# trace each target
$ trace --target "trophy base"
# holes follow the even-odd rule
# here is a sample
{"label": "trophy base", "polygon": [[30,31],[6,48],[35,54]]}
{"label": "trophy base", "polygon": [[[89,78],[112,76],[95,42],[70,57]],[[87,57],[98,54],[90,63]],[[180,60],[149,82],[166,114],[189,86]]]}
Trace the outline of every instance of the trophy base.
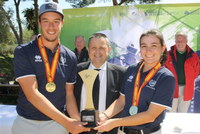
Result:
{"label": "trophy base", "polygon": [[88,124],[83,127],[87,127],[92,128],[97,126],[97,124],[96,124],[98,120],[99,112],[98,110],[82,110],[81,113],[81,122],[88,122]]}

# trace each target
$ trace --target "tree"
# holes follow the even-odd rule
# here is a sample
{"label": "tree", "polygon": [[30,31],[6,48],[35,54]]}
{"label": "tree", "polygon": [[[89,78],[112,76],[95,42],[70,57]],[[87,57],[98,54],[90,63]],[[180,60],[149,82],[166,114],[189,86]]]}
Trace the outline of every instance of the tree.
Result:
{"label": "tree", "polygon": [[[159,0],[112,0],[113,4],[113,6],[119,6],[123,4],[126,5],[129,3],[133,3],[137,4],[135,3],[142,4],[152,4],[156,2],[157,1],[161,1]],[[65,0],[65,1],[73,4],[71,6],[74,8],[80,8],[89,6],[90,4],[94,4],[96,0]],[[99,0],[103,2],[107,1],[111,1],[109,0]]]}
{"label": "tree", "polygon": [[[9,25],[7,23],[5,16],[4,17],[3,12],[4,11],[0,10],[0,23],[1,21],[0,26],[0,36],[1,34],[0,39],[0,43],[1,45],[5,44],[8,40],[9,34]],[[3,1],[0,1],[0,7],[2,7],[4,3]]]}
{"label": "tree", "polygon": [[[3,12],[3,13],[5,16],[7,20],[9,25],[15,36],[19,45],[23,43],[23,35],[22,22],[20,18],[19,6],[21,1],[21,0],[14,0],[15,6],[16,16],[16,20],[18,25],[17,27],[15,26],[13,21],[12,20],[13,12],[14,12],[12,8],[8,8],[10,9],[7,11],[5,11],[5,10],[2,5],[0,8]],[[34,1],[35,17],[38,18],[38,0],[32,0]],[[36,32],[38,35],[38,25],[36,22]],[[25,1],[27,0],[22,0],[24,1]]]}
{"label": "tree", "polygon": [[3,12],[2,7],[4,3],[5,2],[0,1],[0,47],[1,45],[0,49],[0,53],[12,53],[14,49],[14,47],[17,47],[12,45],[16,44],[14,42],[15,37],[14,39],[13,33],[10,32],[10,28],[5,15],[4,14],[4,10]]}
{"label": "tree", "polygon": [[37,22],[38,14],[39,9],[38,8],[38,0],[34,0],[34,7],[35,15],[36,23],[35,21],[36,25],[35,23],[36,29],[35,35],[36,34],[40,33],[39,32],[39,26]]}
{"label": "tree", "polygon": [[16,11],[16,15],[18,26],[19,31],[20,35],[19,33],[20,39],[19,45],[20,44],[24,43],[23,42],[23,32],[22,25],[20,17],[19,9],[20,1],[22,0],[17,0],[19,1],[14,0]]}
{"label": "tree", "polygon": [[7,83],[7,85],[9,81],[14,81],[14,71],[13,60],[14,62],[13,58],[13,54],[12,56],[10,55],[4,54],[0,54],[0,73],[1,71],[0,82],[3,83]]}
{"label": "tree", "polygon": [[17,0],[14,0],[16,11],[16,16],[17,20],[18,28],[15,27],[14,23],[13,23],[11,18],[12,18],[13,13],[13,9],[9,8],[8,12],[7,10],[6,12],[5,10],[2,5],[0,8],[5,16],[9,25],[15,36],[19,45],[23,43],[23,36],[22,25],[19,12],[19,8],[20,0],[16,1]]}
{"label": "tree", "polygon": [[95,2],[95,0],[66,0],[66,2],[73,3],[71,6],[74,8],[81,8],[89,6],[90,4],[94,4]]}
{"label": "tree", "polygon": [[35,35],[34,31],[32,30],[27,29],[29,28],[24,27],[23,30],[24,35],[23,40],[25,42],[29,42],[31,40],[31,36]]}
{"label": "tree", "polygon": [[23,13],[26,20],[26,26],[28,30],[33,30],[34,34],[38,34],[37,20],[35,14],[35,10],[31,7],[32,8],[27,8],[21,13]]}

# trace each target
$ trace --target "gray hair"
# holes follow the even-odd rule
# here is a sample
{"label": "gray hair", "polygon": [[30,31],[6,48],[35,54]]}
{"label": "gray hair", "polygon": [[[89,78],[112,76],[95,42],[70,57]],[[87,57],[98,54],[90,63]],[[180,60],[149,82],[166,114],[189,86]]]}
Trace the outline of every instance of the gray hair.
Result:
{"label": "gray hair", "polygon": [[182,35],[180,36],[185,36],[187,40],[187,34],[186,33],[182,31],[178,31],[175,35],[175,39],[176,37]]}
{"label": "gray hair", "polygon": [[76,38],[81,37],[84,39],[85,42],[85,37],[81,35],[77,35],[76,37],[75,35],[75,41],[76,39]]}
{"label": "gray hair", "polygon": [[109,47],[109,40],[105,34],[101,33],[95,33],[91,35],[88,42],[88,46],[89,46],[90,40],[93,38],[104,38],[106,41],[107,46]]}

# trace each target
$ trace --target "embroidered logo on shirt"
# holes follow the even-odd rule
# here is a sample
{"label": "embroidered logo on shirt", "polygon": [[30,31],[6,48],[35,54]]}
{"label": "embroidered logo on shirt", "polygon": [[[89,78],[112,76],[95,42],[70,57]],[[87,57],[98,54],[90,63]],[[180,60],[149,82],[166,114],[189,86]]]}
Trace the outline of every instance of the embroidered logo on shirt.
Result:
{"label": "embroidered logo on shirt", "polygon": [[147,86],[145,87],[148,87],[154,90],[155,90],[154,85],[155,87],[156,81],[154,80],[150,80]]}
{"label": "embroidered logo on shirt", "polygon": [[128,77],[130,78],[127,79],[127,81],[132,82],[133,76],[132,75]]}
{"label": "embroidered logo on shirt", "polygon": [[39,55],[35,55],[35,62],[42,62],[42,57]]}
{"label": "embroidered logo on shirt", "polygon": [[62,63],[58,63],[61,65],[66,66],[68,65],[64,63],[66,63],[66,58],[65,58],[61,56],[60,58],[60,62]]}

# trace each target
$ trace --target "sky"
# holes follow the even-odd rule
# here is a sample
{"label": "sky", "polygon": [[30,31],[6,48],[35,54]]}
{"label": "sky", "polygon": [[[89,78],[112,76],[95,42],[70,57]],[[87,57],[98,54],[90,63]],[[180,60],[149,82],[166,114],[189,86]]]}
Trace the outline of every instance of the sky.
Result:
{"label": "sky", "polygon": [[[161,0],[161,2],[156,2],[156,4],[168,4],[183,3],[200,3],[200,0]],[[96,0],[95,4],[88,6],[91,7],[97,7],[108,6],[112,6],[112,0],[109,0],[105,2],[99,2],[102,0]],[[32,6],[33,8],[33,1],[31,0],[27,0],[24,2],[21,0],[20,5],[20,9],[21,11],[24,10],[24,9]],[[70,3],[66,2],[64,1],[66,0],[59,0],[59,4],[61,4],[63,9],[71,9],[72,7],[71,8]],[[14,7],[14,1],[12,0],[7,1],[9,2],[5,2],[6,7]],[[44,0],[38,0],[38,2],[39,6],[44,3]]]}
{"label": "sky", "polygon": [[[161,2],[157,2],[154,4],[172,4],[189,3],[200,3],[200,0],[161,0]],[[34,3],[33,0],[27,0],[24,2],[21,0],[19,8],[20,10],[20,16],[22,20],[23,18],[23,14],[21,13],[24,9],[32,7],[34,7],[33,4]],[[112,6],[112,0],[108,0],[105,2],[99,2],[103,0],[96,0],[96,2],[88,7],[97,7],[108,6]],[[66,0],[59,0],[59,4],[61,5],[63,9],[72,9],[71,4],[67,2],[64,1]],[[8,7],[14,8],[15,10],[14,2],[13,0],[9,0],[7,1],[6,1],[4,6],[6,10],[7,8],[8,10]],[[45,2],[45,0],[38,0],[38,4],[39,6]]]}

